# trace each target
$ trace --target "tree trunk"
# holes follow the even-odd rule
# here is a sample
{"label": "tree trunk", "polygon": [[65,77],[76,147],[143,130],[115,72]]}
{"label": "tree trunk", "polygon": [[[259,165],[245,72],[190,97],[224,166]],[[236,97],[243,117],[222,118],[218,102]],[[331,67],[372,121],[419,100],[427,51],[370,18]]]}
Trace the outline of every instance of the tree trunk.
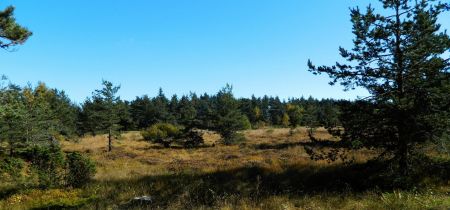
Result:
{"label": "tree trunk", "polygon": [[[402,42],[401,33],[401,11],[400,13],[401,6],[401,2],[397,0],[395,9],[396,11],[395,42],[395,60],[397,71],[395,79],[397,84],[397,96],[396,98],[398,105],[402,104],[405,97],[404,82],[404,58],[403,60],[404,53],[401,47]],[[397,157],[399,161],[399,168],[401,176],[406,176],[408,173],[408,135],[407,130],[408,125],[404,122],[407,116],[404,112],[402,106],[397,106],[397,111],[398,115],[396,120],[398,120],[397,124],[398,134]]]}
{"label": "tree trunk", "polygon": [[110,127],[108,137],[108,152],[112,151],[112,131]]}

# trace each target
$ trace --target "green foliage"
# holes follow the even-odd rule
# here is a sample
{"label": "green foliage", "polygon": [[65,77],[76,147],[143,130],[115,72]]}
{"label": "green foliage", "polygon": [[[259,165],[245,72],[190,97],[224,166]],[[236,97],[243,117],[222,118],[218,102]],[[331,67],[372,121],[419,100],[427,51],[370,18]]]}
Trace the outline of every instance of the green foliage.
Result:
{"label": "green foliage", "polygon": [[193,148],[198,146],[205,143],[204,142],[203,134],[201,131],[197,130],[189,129],[190,130],[184,129],[182,134],[180,136],[180,140],[181,138],[184,147],[187,148]]}
{"label": "green foliage", "polygon": [[232,92],[232,88],[229,84],[225,87],[218,93],[214,102],[214,110],[216,111],[214,114],[214,122],[213,129],[220,134],[221,134],[223,142],[226,144],[230,144],[237,143],[237,140],[242,140],[242,138],[237,138],[236,131],[247,129],[249,129],[251,126],[248,118],[240,112],[239,107],[238,101],[234,97]]}
{"label": "green foliage", "polygon": [[351,10],[351,20],[355,37],[354,42],[354,47],[351,51],[341,48],[339,49],[341,56],[348,61],[344,64],[338,63],[334,66],[325,66],[315,67],[310,60],[307,65],[314,74],[328,74],[332,79],[331,84],[339,83],[347,89],[352,89],[358,86],[367,89],[371,96],[354,104],[345,103],[344,111],[341,120],[344,129],[340,132],[336,132],[343,141],[360,141],[365,147],[382,149],[393,156],[398,164],[400,173],[406,176],[409,170],[409,158],[414,153],[413,149],[425,142],[440,139],[448,128],[448,123],[449,103],[449,90],[450,78],[449,74],[450,62],[447,54],[450,49],[450,37],[442,31],[438,22],[439,16],[450,9],[450,5],[432,0],[411,1],[407,0],[380,0],[387,11],[379,14],[375,13],[375,9],[369,6],[364,14],[358,7]]}
{"label": "green foliage", "polygon": [[286,110],[288,118],[289,125],[295,128],[296,127],[300,125],[303,117],[304,111],[304,109],[298,105],[292,104],[287,104],[286,106]]}
{"label": "green foliage", "polygon": [[111,82],[103,80],[102,82],[103,88],[95,91],[93,94],[92,99],[88,99],[84,102],[80,119],[82,123],[81,129],[85,132],[100,133],[108,133],[108,151],[112,151],[112,141],[113,137],[119,135],[119,131],[121,127],[119,122],[127,123],[130,117],[128,112],[126,108],[120,99],[121,98],[116,95],[120,88],[120,86],[116,86]]}
{"label": "green foliage", "polygon": [[40,83],[35,88],[30,86],[22,88],[11,84],[5,87],[0,87],[0,114],[0,140],[8,143],[10,155],[13,156],[17,149],[25,148],[31,145],[42,144],[48,144],[52,137],[60,135],[72,136],[76,133],[77,107],[71,103],[67,96],[61,91],[54,89],[49,89],[44,83]]}
{"label": "green foliage", "polygon": [[80,187],[88,183],[89,180],[95,175],[96,169],[95,164],[88,158],[77,152],[71,152],[66,154],[66,169],[67,173],[65,179],[66,177],[66,184],[73,187]]}
{"label": "green foliage", "polygon": [[179,102],[175,113],[179,113],[178,122],[183,125],[187,127],[195,127],[195,122],[197,114],[197,111],[194,106],[192,102],[187,96],[183,96]]}
{"label": "green foliage", "polygon": [[290,118],[288,114],[286,113],[285,112],[282,116],[281,125],[284,127],[289,127],[290,125]]}
{"label": "green foliage", "polygon": [[171,144],[176,143],[183,146],[187,148],[193,148],[198,146],[204,143],[203,134],[202,130],[187,128],[181,129],[181,128],[172,124],[168,123],[158,123],[151,126],[147,129],[143,131],[141,131],[141,135],[147,140],[151,142],[161,144],[168,148]]}
{"label": "green foliage", "polygon": [[164,145],[165,147],[169,147],[172,142],[180,135],[180,129],[174,125],[167,123],[158,123],[151,126],[147,129],[141,132],[141,135],[145,138],[143,139],[148,140],[155,143],[160,143]]}
{"label": "green foliage", "polygon": [[44,188],[51,188],[61,186],[64,181],[65,156],[62,152],[58,141],[55,137],[75,135],[78,109],[63,92],[55,89],[49,89],[44,83],[40,83],[35,87],[29,86],[21,88],[12,84],[4,86],[5,77],[3,77],[0,86],[0,143],[7,143],[9,154],[9,158],[4,159],[1,163],[0,170],[4,173],[8,173],[14,178],[20,178],[21,170],[23,165],[21,159],[27,160],[30,164],[32,177],[36,176],[39,187]]}
{"label": "green foliage", "polygon": [[[145,129],[154,124],[163,122],[181,125],[188,129],[196,129],[217,130],[217,122],[223,121],[219,117],[225,118],[239,118],[239,115],[243,115],[250,122],[250,126],[244,124],[244,128],[258,128],[268,126],[296,126],[305,125],[324,126],[326,127],[340,125],[337,116],[339,112],[339,108],[336,104],[337,100],[327,99],[318,100],[311,97],[307,99],[303,98],[292,98],[287,101],[282,101],[276,97],[265,96],[261,98],[257,98],[254,96],[250,99],[243,98],[239,99],[232,98],[233,103],[225,103],[225,108],[220,105],[218,101],[226,98],[224,94],[219,92],[215,95],[202,94],[199,98],[194,92],[188,95],[184,95],[179,99],[175,94],[169,101],[160,89],[158,95],[152,98],[146,95],[139,97],[132,101],[122,103],[124,112],[121,116],[127,116],[127,111],[131,119],[127,118],[119,123],[124,130],[129,130],[130,128]],[[89,129],[89,121],[83,120],[87,116],[91,116],[97,112],[88,113],[89,109],[83,109],[85,110],[81,117],[82,121],[81,125],[88,127],[84,131],[94,133],[95,128]],[[87,103],[83,106],[95,106],[95,102],[91,104]],[[227,117],[225,112],[231,113]],[[227,108],[231,105],[232,109]]]}
{"label": "green foliage", "polygon": [[6,181],[5,178],[11,178],[14,180],[20,179],[22,177],[22,173],[21,172],[25,164],[25,163],[22,159],[18,158],[11,157],[7,157],[5,158],[1,158],[0,161],[0,181]]}
{"label": "green foliage", "polygon": [[36,146],[31,148],[26,152],[27,160],[31,161],[31,165],[33,169],[38,175],[39,187],[44,188],[51,188],[61,186],[64,178],[64,174],[63,171],[65,163],[64,155],[60,148],[58,144],[53,144],[47,147],[41,146]]}
{"label": "green foliage", "polygon": [[[73,187],[81,187],[86,183],[95,175],[96,169],[94,163],[88,158],[77,152],[69,152],[65,156],[58,144],[52,144],[49,146],[37,146],[31,147],[26,150],[21,152],[22,157],[29,162],[32,170],[32,174],[37,175],[38,186],[41,188],[53,188],[60,187],[65,185]],[[14,177],[18,175],[23,166],[23,160],[18,158],[7,158],[0,166],[0,173],[4,172],[7,173],[14,173]]]}
{"label": "green foliage", "polygon": [[247,140],[243,134],[235,132],[229,135],[222,139],[224,144],[229,145],[237,144],[245,142]]}
{"label": "green foliage", "polygon": [[14,16],[14,12],[15,8],[12,6],[8,7],[2,11],[0,11],[0,32],[1,36],[0,43],[0,47],[6,49],[10,47],[22,44],[32,35],[32,32],[16,23]]}
{"label": "green foliage", "polygon": [[22,100],[22,96],[19,88],[11,85],[9,87],[5,87],[1,89],[0,96],[0,142],[8,142],[10,155],[13,155],[15,149],[24,145],[26,138],[25,127],[25,121],[27,116],[27,112],[25,108],[25,105]]}

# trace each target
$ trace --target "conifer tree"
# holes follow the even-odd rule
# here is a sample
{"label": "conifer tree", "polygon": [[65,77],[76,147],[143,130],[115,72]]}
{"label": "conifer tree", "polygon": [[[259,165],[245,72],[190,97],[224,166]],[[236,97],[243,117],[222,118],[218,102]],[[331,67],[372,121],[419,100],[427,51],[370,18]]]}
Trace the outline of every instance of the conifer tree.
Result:
{"label": "conifer tree", "polygon": [[157,123],[154,121],[153,112],[154,108],[150,98],[146,95],[145,95],[141,97],[138,97],[130,103],[130,112],[132,119],[138,128],[141,129],[147,128],[152,124]]}
{"label": "conifer tree", "polygon": [[7,86],[9,87],[1,87],[0,94],[0,142],[7,142],[9,146],[9,152],[10,156],[13,156],[17,147],[24,146],[26,137],[23,131],[25,130],[24,124],[26,115],[26,110],[22,98],[21,91],[19,87],[12,85]]}
{"label": "conifer tree", "polygon": [[117,134],[120,128],[120,105],[121,101],[117,94],[121,86],[114,86],[113,83],[105,80],[102,81],[103,89],[95,90],[93,94],[92,99],[87,99],[83,105],[83,111],[85,118],[85,123],[88,124],[88,129],[95,133],[97,132],[108,133],[108,151],[112,151],[112,140]]}
{"label": "conifer tree", "polygon": [[250,128],[250,123],[247,117],[240,112],[239,107],[238,101],[234,97],[232,91],[232,86],[227,84],[216,96],[214,103],[215,112],[214,116],[214,130],[218,132],[222,136],[224,144],[232,144],[244,139],[244,137],[237,134],[237,131]]}
{"label": "conifer tree", "polygon": [[347,89],[362,87],[369,91],[371,97],[345,108],[342,120],[344,130],[338,133],[342,140],[371,148],[383,148],[387,153],[396,156],[393,160],[398,163],[400,174],[407,175],[410,168],[409,162],[417,145],[429,140],[440,139],[444,131],[448,129],[448,124],[439,124],[438,120],[443,121],[449,110],[449,102],[448,97],[450,90],[445,84],[449,84],[449,69],[450,65],[448,55],[450,47],[450,37],[442,30],[438,20],[440,14],[450,9],[448,4],[430,0],[380,0],[385,10],[381,13],[376,13],[374,8],[369,5],[364,13],[358,8],[351,9],[351,21],[353,25],[354,45],[353,50],[339,49],[341,56],[347,60],[346,64],[338,63],[333,66],[324,66],[316,67],[309,60],[308,64],[311,72],[318,74],[324,73],[329,75],[332,80],[331,84],[339,83]]}
{"label": "conifer tree", "polygon": [[163,88],[159,88],[158,95],[152,100],[153,104],[154,112],[154,123],[158,122],[167,123],[173,121],[173,117],[170,112],[169,109],[169,101],[165,95],[162,89]]}
{"label": "conifer tree", "polygon": [[0,48],[7,49],[13,46],[20,45],[18,44],[22,44],[33,34],[26,28],[21,26],[17,23],[16,22],[14,16],[14,12],[15,8],[12,6],[8,7],[2,11],[0,11]]}
{"label": "conifer tree", "polygon": [[197,112],[195,108],[192,103],[187,96],[183,96],[179,102],[177,110],[177,112],[179,115],[179,120],[178,118],[179,123],[183,125],[188,129],[195,127],[196,127],[195,122],[194,123],[195,119]]}

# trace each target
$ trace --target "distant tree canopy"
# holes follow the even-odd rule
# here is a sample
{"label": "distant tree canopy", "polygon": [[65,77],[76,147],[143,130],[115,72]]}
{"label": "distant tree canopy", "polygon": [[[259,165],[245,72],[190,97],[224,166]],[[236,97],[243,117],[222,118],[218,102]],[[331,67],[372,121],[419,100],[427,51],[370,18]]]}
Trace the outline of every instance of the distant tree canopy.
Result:
{"label": "distant tree canopy", "polygon": [[8,7],[2,11],[0,11],[0,47],[4,49],[7,49],[11,47],[17,45],[22,44],[33,34],[26,28],[21,26],[17,23],[16,22],[14,16],[14,9],[16,9],[12,6]]}
{"label": "distant tree canopy", "polygon": [[310,71],[316,74],[326,73],[333,79],[331,84],[339,83],[347,89],[362,87],[370,91],[371,97],[352,103],[346,102],[342,103],[342,114],[340,118],[343,128],[341,132],[335,132],[341,139],[354,145],[384,149],[387,154],[392,154],[399,167],[401,174],[406,175],[410,168],[409,162],[414,155],[415,150],[423,143],[429,141],[439,141],[448,132],[449,124],[450,96],[449,79],[450,61],[447,54],[450,49],[450,38],[441,28],[438,22],[438,18],[441,13],[450,10],[449,5],[432,0],[380,0],[386,10],[381,14],[375,13],[375,9],[369,5],[364,13],[357,8],[351,10],[351,20],[355,37],[353,50],[339,49],[341,56],[347,60],[346,64],[338,63],[333,66],[326,66],[316,67],[309,61]]}
{"label": "distant tree canopy", "polygon": [[168,123],[184,127],[186,131],[197,128],[217,131],[223,135],[225,139],[230,139],[238,130],[266,126],[291,127],[311,125],[318,126],[335,125],[339,124],[337,117],[338,109],[336,105],[337,101],[330,99],[317,100],[311,97],[307,99],[303,98],[297,99],[293,98],[283,102],[277,97],[265,96],[261,98],[254,97],[237,99],[233,95],[231,86],[226,86],[216,94],[212,95],[205,94],[198,96],[194,92],[180,97],[175,95],[168,99],[161,88],[155,97],[145,95],[130,101],[125,101],[118,99],[114,104],[114,112],[104,111],[109,109],[105,107],[105,100],[95,95],[83,102],[79,116],[78,133],[85,133],[100,134],[109,132],[104,125],[112,116],[115,120],[114,127],[120,131],[131,130],[145,130],[158,123]]}
{"label": "distant tree canopy", "polygon": [[[156,123],[170,123],[182,125],[186,127],[191,127],[205,129],[214,129],[218,121],[218,116],[227,116],[226,111],[230,111],[230,117],[234,113],[240,113],[250,124],[252,128],[257,128],[263,126],[292,127],[309,125],[313,120],[317,126],[324,126],[333,124],[339,124],[337,117],[338,110],[337,103],[340,100],[326,99],[318,100],[311,97],[307,99],[303,98],[292,98],[286,101],[281,101],[279,98],[266,96],[259,98],[255,97],[238,99],[233,97],[231,92],[227,92],[223,89],[218,94],[212,95],[204,94],[199,97],[194,93],[180,97],[174,96],[169,101],[165,96],[160,94],[153,98],[147,95],[135,99],[129,102],[125,102],[128,106],[129,111],[132,119],[133,129],[144,129]],[[283,124],[283,116],[288,115],[288,122]],[[164,115],[158,111],[163,110]],[[228,91],[231,89],[224,88]]]}

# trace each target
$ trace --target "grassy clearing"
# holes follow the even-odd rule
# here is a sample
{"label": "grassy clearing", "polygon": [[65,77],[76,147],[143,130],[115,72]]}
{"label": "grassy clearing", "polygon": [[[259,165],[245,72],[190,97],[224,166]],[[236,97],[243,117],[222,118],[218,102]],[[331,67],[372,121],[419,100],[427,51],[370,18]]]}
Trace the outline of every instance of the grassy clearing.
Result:
{"label": "grassy clearing", "polygon": [[[305,128],[299,128],[292,134],[286,129],[270,129],[244,131],[248,141],[243,144],[230,146],[221,145],[218,141],[220,137],[213,133],[205,134],[206,146],[198,149],[168,148],[143,141],[139,132],[130,132],[123,135],[122,139],[116,141],[112,152],[106,153],[107,139],[103,136],[81,138],[78,143],[64,141],[63,148],[67,151],[79,151],[87,154],[97,163],[97,173],[93,181],[82,189],[24,190],[15,190],[14,186],[4,185],[0,198],[0,209],[28,209],[72,207],[86,209],[307,209],[448,209],[450,205],[450,186],[448,170],[440,170],[449,160],[441,157],[442,164],[434,170],[429,171],[430,175],[440,173],[437,177],[425,175],[417,178],[417,185],[407,190],[397,190],[390,188],[390,183],[384,183],[383,177],[371,177],[374,171],[386,166],[378,163],[367,163],[368,158],[375,156],[373,152],[363,150],[350,153],[355,160],[354,165],[346,165],[339,162],[311,161],[301,144],[309,142]],[[141,203],[129,203],[134,196],[150,195],[153,199],[152,204],[147,206]],[[320,139],[332,138],[324,129],[319,129],[315,136]]]}

